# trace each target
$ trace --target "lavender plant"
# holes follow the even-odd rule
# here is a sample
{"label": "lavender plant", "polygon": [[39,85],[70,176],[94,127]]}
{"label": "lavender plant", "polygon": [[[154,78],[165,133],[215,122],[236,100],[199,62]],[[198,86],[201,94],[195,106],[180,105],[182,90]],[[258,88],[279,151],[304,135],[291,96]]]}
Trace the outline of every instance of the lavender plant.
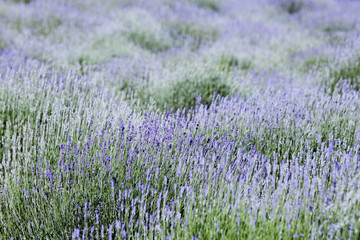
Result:
{"label": "lavender plant", "polygon": [[193,23],[187,23],[175,22],[170,28],[170,34],[172,38],[173,38],[176,45],[178,45],[182,46],[186,44],[190,45],[191,50],[195,51],[199,49],[202,45],[212,41],[216,39],[217,33],[218,32],[214,29],[208,29],[204,26],[200,27]]}
{"label": "lavender plant", "polygon": [[190,0],[200,7],[209,9],[217,12],[220,11],[219,7],[217,2],[213,0]]}
{"label": "lavender plant", "polygon": [[[359,26],[356,3],[342,3],[335,1],[286,1],[270,0],[244,1],[169,1],[165,0],[143,1],[57,1],[34,0],[26,3],[0,0],[0,91],[0,239],[166,239],[360,239],[359,175],[360,147],[359,38],[356,30]],[[338,14],[351,5],[344,22]],[[350,23],[346,30],[335,30],[343,23]],[[331,33],[324,30],[324,26],[331,27]]]}

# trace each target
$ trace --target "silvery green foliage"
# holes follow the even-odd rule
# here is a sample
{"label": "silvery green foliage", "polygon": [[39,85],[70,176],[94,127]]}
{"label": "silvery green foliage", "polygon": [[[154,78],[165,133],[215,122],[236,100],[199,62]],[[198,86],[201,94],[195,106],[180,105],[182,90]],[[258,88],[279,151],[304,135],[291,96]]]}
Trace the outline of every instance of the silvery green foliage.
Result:
{"label": "silvery green foliage", "polygon": [[287,239],[359,239],[360,220],[359,216],[360,106],[360,78],[359,3],[351,1],[297,0],[221,0],[156,0],[88,1],[58,0],[0,1],[0,237],[8,239]]}

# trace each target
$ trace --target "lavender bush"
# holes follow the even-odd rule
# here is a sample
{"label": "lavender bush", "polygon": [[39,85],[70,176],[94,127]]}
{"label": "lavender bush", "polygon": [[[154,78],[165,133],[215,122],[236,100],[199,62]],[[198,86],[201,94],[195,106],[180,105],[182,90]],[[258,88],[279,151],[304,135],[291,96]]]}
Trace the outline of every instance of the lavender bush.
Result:
{"label": "lavender bush", "polygon": [[359,3],[352,1],[324,1],[320,0],[292,1],[267,0],[245,1],[222,0],[84,1],[55,0],[0,1],[0,239],[360,239],[360,35]]}

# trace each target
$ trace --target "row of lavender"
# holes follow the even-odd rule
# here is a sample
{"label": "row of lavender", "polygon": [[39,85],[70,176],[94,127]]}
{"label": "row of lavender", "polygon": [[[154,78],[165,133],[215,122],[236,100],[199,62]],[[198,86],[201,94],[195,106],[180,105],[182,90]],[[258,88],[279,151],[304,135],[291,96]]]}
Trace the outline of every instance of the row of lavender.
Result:
{"label": "row of lavender", "polygon": [[[19,48],[27,59],[35,59],[55,68],[66,68],[88,64],[99,65],[99,72],[110,74],[105,80],[114,88],[129,85],[135,88],[142,86],[145,79],[151,82],[150,87],[155,86],[154,93],[161,86],[185,78],[186,73],[195,70],[191,67],[201,65],[205,61],[211,61],[214,68],[220,64],[222,68],[234,68],[239,75],[250,70],[255,72],[273,70],[280,72],[284,76],[302,81],[305,75],[311,73],[317,82],[340,70],[357,64],[359,60],[358,51],[360,23],[358,18],[359,4],[354,1],[294,0],[259,0],[253,1],[215,0],[158,0],[114,1],[106,0],[101,2],[90,0],[85,2],[79,1],[58,0],[51,2],[40,0],[22,1],[2,0],[0,11],[0,46],[1,52],[11,50],[16,56]],[[18,58],[12,56],[14,62],[19,62]]]}
{"label": "row of lavender", "polygon": [[146,112],[140,115],[135,113],[124,103],[118,102],[92,85],[96,80],[78,77],[70,72],[66,76],[40,69],[30,72],[18,68],[9,70],[1,76],[1,113],[3,137],[1,144],[2,163],[1,168],[1,198],[0,230],[3,237],[28,238],[104,238],[114,239],[173,238],[189,239],[194,238],[262,238],[277,239],[341,237],[356,239],[359,235],[359,219],[360,103],[359,94],[350,88],[332,98],[324,92],[310,88],[287,87],[283,89],[268,89],[247,99],[239,97],[215,99],[210,107],[199,105],[188,113],[179,111],[163,113]]}

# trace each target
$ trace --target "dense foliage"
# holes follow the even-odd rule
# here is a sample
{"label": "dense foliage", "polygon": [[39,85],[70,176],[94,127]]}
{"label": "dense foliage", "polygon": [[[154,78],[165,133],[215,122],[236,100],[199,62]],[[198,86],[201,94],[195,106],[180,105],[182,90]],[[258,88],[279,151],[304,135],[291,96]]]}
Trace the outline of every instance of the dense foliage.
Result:
{"label": "dense foliage", "polygon": [[0,239],[360,239],[360,17],[360,3],[352,1],[296,0],[252,0],[246,1],[224,0],[138,0],[132,1],[0,0]]}

